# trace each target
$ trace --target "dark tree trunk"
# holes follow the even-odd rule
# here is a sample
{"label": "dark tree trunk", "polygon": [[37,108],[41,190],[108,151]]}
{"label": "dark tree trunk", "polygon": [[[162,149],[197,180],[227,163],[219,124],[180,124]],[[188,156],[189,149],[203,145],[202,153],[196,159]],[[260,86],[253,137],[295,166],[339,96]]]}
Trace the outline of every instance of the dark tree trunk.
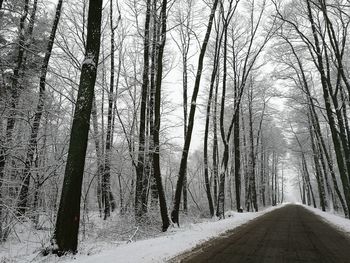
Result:
{"label": "dark tree trunk", "polygon": [[115,211],[114,210],[116,206],[113,195],[111,191],[111,181],[110,177],[111,163],[111,154],[113,142],[112,140],[113,134],[112,126],[113,115],[114,93],[115,67],[115,58],[114,60],[115,52],[115,38],[113,18],[113,3],[114,2],[110,1],[110,12],[109,19],[111,34],[111,40],[110,70],[110,79],[108,97],[107,127],[106,136],[105,150],[104,169],[102,176],[102,202],[104,210],[104,221],[110,216],[111,211]]}
{"label": "dark tree trunk", "polygon": [[[187,92],[188,81],[187,68],[187,63],[188,57],[187,59],[188,47],[185,53],[184,51],[183,58],[183,104],[184,124],[184,138],[186,138],[187,126],[188,107],[187,106],[188,97]],[[186,171],[184,176],[183,189],[183,209],[186,214],[188,209],[187,206],[187,171]]]}
{"label": "dark tree trunk", "polygon": [[147,203],[143,203],[142,196],[144,189],[144,178],[146,175],[144,174],[145,168],[145,135],[147,104],[149,77],[149,51],[150,41],[149,41],[151,9],[151,0],[147,0],[146,7],[145,31],[144,40],[144,49],[143,64],[144,62],[143,73],[142,87],[141,100],[140,117],[139,138],[138,161],[136,169],[136,179],[135,202],[135,216],[138,222],[146,211]]}
{"label": "dark tree trunk", "polygon": [[[219,40],[219,30],[218,30],[216,38],[215,46],[215,50],[213,66],[211,77],[209,92],[206,111],[206,119],[204,137],[204,147],[203,151],[204,155],[204,173],[206,192],[207,197],[209,206],[210,215],[214,217],[214,208],[209,180],[208,155],[208,138],[209,134],[210,116],[212,111],[211,106],[213,102],[213,94],[219,63],[219,58],[222,35]],[[216,193],[215,196],[216,199]]]}
{"label": "dark tree trunk", "polygon": [[217,122],[217,116],[218,96],[219,76],[219,74],[217,74],[217,78],[216,82],[215,91],[214,105],[213,116],[213,156],[213,176],[214,184],[213,188],[214,196],[214,206],[217,207],[218,193],[218,172],[219,174],[218,161],[219,158],[218,153],[219,153],[218,146]]}
{"label": "dark tree trunk", "polygon": [[[249,183],[248,170],[248,151],[243,151],[243,163],[244,169],[243,167],[244,173],[244,180],[245,198],[245,207],[247,207],[248,199],[248,187]],[[245,122],[244,118],[243,109],[241,107],[241,119],[243,138],[243,147],[244,149],[248,149],[247,143],[246,132]]]}
{"label": "dark tree trunk", "polygon": [[241,162],[240,141],[240,112],[238,108],[234,121],[234,135],[233,139],[234,145],[234,164],[235,166],[234,171],[235,183],[236,203],[236,207],[238,212],[243,212],[243,210],[241,206]]}
{"label": "dark tree trunk", "polygon": [[219,0],[215,0],[212,7],[207,29],[203,43],[201,47],[198,64],[197,72],[192,96],[191,103],[189,118],[184,147],[182,152],[182,156],[180,166],[178,179],[176,187],[174,202],[173,210],[171,214],[171,218],[174,223],[179,224],[179,210],[181,198],[181,194],[183,186],[184,177],[187,169],[187,162],[189,150],[191,142],[193,128],[194,124],[194,120],[196,108],[196,102],[199,90],[200,82],[202,74],[203,64],[205,54],[213,22],[217,5]]}
{"label": "dark tree trunk", "polygon": [[316,202],[313,189],[311,184],[310,175],[309,173],[307,164],[305,156],[303,152],[302,153],[302,164],[304,168],[305,177],[307,188],[309,192],[310,196],[312,199],[312,201],[314,208],[317,208]]}
{"label": "dark tree trunk", "polygon": [[223,54],[223,69],[222,92],[221,102],[220,117],[220,123],[219,123],[221,138],[223,143],[224,149],[221,165],[221,170],[220,175],[217,209],[216,215],[220,218],[224,218],[225,193],[225,181],[228,164],[229,158],[229,146],[228,142],[229,142],[226,138],[224,123],[225,117],[225,105],[226,95],[227,73],[227,35],[228,25],[225,19],[223,31],[224,31]]}
{"label": "dark tree trunk", "polygon": [[[31,169],[35,152],[38,142],[38,137],[41,119],[44,109],[45,100],[46,80],[48,66],[50,59],[55,38],[57,29],[61,14],[62,4],[63,0],[60,0],[57,5],[55,15],[44,58],[41,68],[41,72],[39,86],[39,98],[31,130],[30,139],[28,145],[23,174],[24,179],[20,190],[18,204],[18,214],[23,215],[27,209],[28,203],[28,194],[31,175]],[[33,8],[34,15],[31,16],[31,20],[34,25],[34,20],[37,0],[35,2]]]}
{"label": "dark tree trunk", "polygon": [[251,84],[251,88],[249,92],[249,99],[248,97],[249,103],[248,108],[249,116],[249,149],[249,164],[248,162],[249,176],[248,174],[249,182],[248,193],[249,199],[248,197],[249,202],[251,202],[253,207],[256,213],[258,211],[257,196],[256,190],[255,169],[255,155],[254,144],[253,123],[253,104],[252,106],[253,100],[253,84]]}
{"label": "dark tree trunk", "polygon": [[97,183],[96,194],[100,217],[102,217],[103,210],[102,203],[102,176],[104,168],[103,165],[102,149],[100,143],[98,129],[98,123],[97,116],[96,103],[95,96],[93,100],[92,112],[91,112],[93,124],[94,137],[95,145],[97,160],[97,166],[96,177]]}
{"label": "dark tree trunk", "polygon": [[260,158],[261,166],[260,175],[261,183],[260,190],[261,188],[260,194],[261,192],[261,198],[262,204],[265,208],[266,204],[266,198],[265,194],[266,184],[266,176],[265,167],[266,160],[265,162],[266,154],[264,151],[263,142],[262,138],[261,140],[261,149]]}
{"label": "dark tree trunk", "polygon": [[90,117],[94,92],[99,55],[101,30],[102,4],[103,0],[90,0],[89,3],[86,51],[84,60],[82,66],[78,93],[72,127],[66,167],[61,197],[53,239],[54,252],[58,254],[63,254],[67,252],[71,252],[75,253],[77,251],[80,216],[80,204],[82,184],[83,177],[88,137]]}
{"label": "dark tree trunk", "polygon": [[165,194],[162,183],[160,163],[160,144],[159,139],[160,129],[161,115],[160,111],[161,107],[161,91],[163,71],[163,56],[166,39],[167,17],[167,0],[163,0],[161,10],[161,38],[157,56],[157,71],[155,91],[154,120],[154,131],[153,135],[154,151],[153,155],[154,169],[154,176],[156,181],[159,199],[159,203],[161,212],[162,222],[162,231],[166,231],[170,224],[167,208]]}
{"label": "dark tree trunk", "polygon": [[150,130],[149,145],[149,158],[150,162],[151,182],[151,204],[156,204],[158,199],[159,199],[156,181],[154,175],[154,164],[153,160],[154,146],[153,140],[154,128],[154,108],[155,88],[155,84],[156,68],[157,64],[156,60],[157,54],[157,44],[159,40],[159,26],[157,22],[156,9],[157,11],[157,2],[153,1],[152,11],[153,15],[153,30],[152,41],[151,64],[151,68],[149,100],[149,126]]}
{"label": "dark tree trunk", "polygon": [[[313,156],[315,168],[315,173],[317,181],[320,204],[322,211],[326,211],[326,206],[327,206],[325,194],[324,180],[321,171],[321,169],[319,161],[320,157],[319,158],[319,153],[315,144],[314,132],[311,125],[310,120],[308,117],[309,121],[309,130]],[[309,118],[309,113],[308,116]]]}

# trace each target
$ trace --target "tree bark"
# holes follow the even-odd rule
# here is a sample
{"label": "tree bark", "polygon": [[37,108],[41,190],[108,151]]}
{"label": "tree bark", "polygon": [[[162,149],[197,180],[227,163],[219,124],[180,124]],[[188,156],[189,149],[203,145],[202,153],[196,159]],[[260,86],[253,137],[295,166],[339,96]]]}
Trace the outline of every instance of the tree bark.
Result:
{"label": "tree bark", "polygon": [[144,38],[144,51],[143,62],[144,64],[143,69],[143,73],[141,93],[141,100],[140,117],[139,138],[138,161],[136,169],[136,179],[135,202],[135,216],[138,222],[146,211],[145,206],[147,207],[147,202],[145,205],[142,201],[142,196],[144,184],[143,182],[146,175],[144,174],[145,166],[145,136],[146,118],[147,98],[148,94],[149,74],[149,37],[150,27],[151,5],[151,0],[147,0],[146,7],[145,31]]}
{"label": "tree bark", "polygon": [[111,211],[115,211],[114,210],[116,206],[113,195],[111,191],[111,176],[110,172],[111,168],[111,154],[113,142],[112,140],[113,134],[112,126],[113,114],[114,92],[115,68],[115,39],[113,12],[113,1],[110,1],[110,10],[109,19],[111,34],[110,45],[111,43],[110,66],[110,79],[108,97],[107,123],[106,136],[104,162],[104,170],[102,176],[102,202],[104,210],[104,221],[110,216]]}
{"label": "tree bark", "polygon": [[102,217],[103,210],[102,203],[102,177],[104,168],[103,165],[102,148],[100,144],[98,128],[97,111],[96,105],[96,101],[95,96],[93,100],[92,112],[91,112],[93,124],[94,137],[96,153],[97,161],[97,169],[96,173],[97,181],[96,193],[100,217]]}
{"label": "tree bark", "polygon": [[[46,84],[46,80],[48,65],[50,60],[57,29],[59,22],[61,14],[63,0],[59,0],[56,8],[55,15],[45,54],[43,62],[41,68],[41,72],[39,86],[39,98],[31,130],[30,139],[28,145],[23,174],[24,179],[20,190],[18,204],[18,212],[20,215],[24,215],[27,208],[29,187],[31,175],[31,169],[35,152],[38,142],[38,137],[40,125],[41,120],[44,109],[45,102]],[[34,24],[35,13],[31,17],[32,23]],[[36,9],[36,5],[37,1],[35,1],[33,8],[34,8],[33,13]]]}
{"label": "tree bark", "polygon": [[253,123],[253,111],[252,107],[253,99],[253,85],[251,82],[251,88],[249,92],[248,104],[249,110],[248,108],[249,116],[249,147],[250,145],[249,153],[248,172],[249,172],[248,176],[249,180],[248,193],[248,200],[249,204],[251,202],[253,207],[256,213],[258,211],[257,196],[256,190],[255,171],[255,155],[254,144]]}
{"label": "tree bark", "polygon": [[154,176],[156,181],[159,199],[159,203],[161,212],[162,222],[162,231],[165,232],[168,228],[170,224],[167,208],[165,194],[162,183],[160,163],[160,144],[159,139],[160,129],[161,115],[160,111],[161,107],[161,91],[163,71],[163,56],[165,45],[166,39],[167,17],[167,0],[163,0],[162,3],[160,19],[161,17],[161,37],[160,44],[158,48],[157,65],[157,71],[155,91],[154,120],[154,131],[153,135],[154,151],[153,155],[154,171]]}
{"label": "tree bark", "polygon": [[54,246],[53,252],[61,255],[67,252],[75,253],[77,251],[80,214],[80,204],[82,184],[84,169],[91,111],[99,57],[101,29],[102,5],[103,0],[90,0],[89,3],[86,51],[84,60],[82,66],[78,93],[72,127],[66,167],[61,197],[53,239],[52,241]]}
{"label": "tree bark", "polygon": [[314,162],[315,168],[315,173],[317,181],[318,189],[319,194],[320,204],[322,211],[326,211],[327,202],[326,201],[325,194],[324,181],[323,176],[321,172],[321,169],[319,161],[319,154],[316,147],[315,143],[314,132],[311,125],[310,120],[309,114],[308,113],[309,129],[310,137],[313,155]]}
{"label": "tree bark", "polygon": [[214,18],[218,0],[214,0],[213,6],[212,6],[208,24],[205,36],[201,48],[199,58],[197,71],[191,102],[188,124],[188,128],[186,134],[185,142],[184,147],[182,152],[182,156],[180,166],[178,179],[175,193],[173,210],[171,214],[171,218],[173,222],[179,225],[179,209],[181,198],[181,194],[183,186],[183,182],[184,178],[187,168],[187,162],[189,150],[191,142],[192,133],[194,124],[194,120],[196,108],[196,102],[199,90],[200,82],[202,74],[204,57],[205,55],[208,42]]}
{"label": "tree bark", "polygon": [[209,206],[210,215],[214,217],[214,209],[209,180],[208,157],[208,142],[209,128],[211,111],[211,106],[213,102],[213,94],[215,82],[215,80],[217,76],[217,72],[219,60],[220,48],[221,44],[222,34],[219,40],[219,33],[220,31],[218,30],[216,38],[215,47],[214,60],[213,65],[213,69],[212,71],[208,98],[206,112],[206,121],[205,126],[203,152],[204,156],[203,161],[204,159],[204,173],[206,192],[207,197]]}

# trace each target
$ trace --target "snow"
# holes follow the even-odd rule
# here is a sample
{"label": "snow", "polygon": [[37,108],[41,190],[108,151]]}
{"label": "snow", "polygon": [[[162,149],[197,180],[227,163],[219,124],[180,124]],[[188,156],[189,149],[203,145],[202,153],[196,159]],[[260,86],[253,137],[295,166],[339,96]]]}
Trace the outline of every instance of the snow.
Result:
{"label": "snow", "polygon": [[95,65],[93,58],[88,58],[90,57],[86,58],[83,62],[83,64],[91,65],[91,66]]}
{"label": "snow", "polygon": [[95,67],[96,65],[95,60],[94,62],[95,56],[93,53],[88,53],[85,57],[84,62],[83,60],[83,65],[87,65],[89,67]]}
{"label": "snow", "polygon": [[39,262],[66,263],[70,262],[79,263],[93,263],[97,262],[110,263],[118,261],[123,263],[140,262],[145,263],[152,262],[164,262],[186,252],[190,251],[197,246],[228,231],[240,226],[281,206],[271,207],[256,213],[239,213],[231,211],[225,213],[227,218],[221,221],[216,218],[210,219],[200,223],[188,223],[180,226],[180,228],[172,226],[167,232],[161,233],[156,237],[132,242],[117,240],[110,241],[90,240],[79,243],[79,252],[75,255],[68,255],[60,257],[53,255],[42,257],[39,253],[45,245],[39,243],[47,239],[48,232],[43,231],[37,234],[37,238],[33,239],[33,232],[28,233],[24,230],[29,226],[23,226],[24,236],[21,242],[7,242],[0,246],[0,262]]}
{"label": "snow", "polygon": [[[164,262],[183,253],[191,250],[200,244],[248,222],[268,212],[281,207],[277,207],[273,207],[257,213],[241,213],[231,212],[226,214],[231,216],[223,220],[219,220],[213,219],[207,222],[192,224],[178,228],[173,227],[161,236],[156,238],[138,241],[131,243],[125,243],[118,246],[114,244],[114,247],[110,245],[99,253],[91,255],[86,255],[79,254],[74,257],[74,263],[93,263],[98,262],[111,263],[116,261],[125,263],[140,262],[146,263],[150,262]],[[72,256],[68,256],[59,258],[51,256],[50,262],[72,262]]]}
{"label": "snow", "polygon": [[4,72],[4,74],[14,74],[14,73],[13,69],[5,69]]}
{"label": "snow", "polygon": [[301,205],[304,207],[315,214],[321,217],[323,220],[332,225],[336,228],[345,233],[350,234],[350,220],[345,218],[346,217],[330,212],[323,212],[322,210],[304,205]]}

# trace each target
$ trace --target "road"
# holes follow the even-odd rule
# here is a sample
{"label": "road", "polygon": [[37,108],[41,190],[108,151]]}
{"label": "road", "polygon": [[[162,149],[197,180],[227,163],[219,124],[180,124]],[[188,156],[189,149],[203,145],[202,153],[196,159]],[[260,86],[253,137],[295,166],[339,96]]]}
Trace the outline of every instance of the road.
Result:
{"label": "road", "polygon": [[320,218],[301,206],[295,205],[287,205],[262,216],[251,222],[236,229],[226,235],[210,241],[191,252],[179,257],[176,261],[191,263],[209,262],[222,263],[228,262],[237,263],[282,263],[286,262],[295,263],[303,262],[328,263],[341,263],[345,262],[350,263],[350,240],[347,236],[323,221]]}

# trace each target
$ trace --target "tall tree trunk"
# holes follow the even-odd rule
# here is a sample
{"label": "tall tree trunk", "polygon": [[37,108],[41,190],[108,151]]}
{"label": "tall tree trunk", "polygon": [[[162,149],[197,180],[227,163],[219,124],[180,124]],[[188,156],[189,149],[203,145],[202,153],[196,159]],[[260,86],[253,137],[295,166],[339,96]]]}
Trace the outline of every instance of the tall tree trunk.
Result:
{"label": "tall tree trunk", "polygon": [[92,112],[91,112],[93,124],[94,137],[95,145],[97,160],[97,169],[96,174],[97,186],[96,190],[97,196],[97,200],[99,211],[100,217],[102,217],[103,210],[102,203],[102,176],[104,168],[103,165],[102,149],[100,144],[98,128],[97,111],[96,105],[96,101],[95,96],[93,100]]}
{"label": "tall tree trunk", "polygon": [[154,146],[153,138],[154,130],[154,110],[155,88],[155,80],[157,63],[156,59],[157,55],[157,44],[159,41],[160,34],[159,30],[160,27],[158,22],[156,13],[157,7],[157,2],[153,0],[152,11],[153,15],[152,19],[153,23],[152,42],[151,63],[150,85],[149,100],[149,126],[150,130],[149,145],[149,154],[151,177],[151,204],[156,204],[157,200],[159,199],[156,181],[154,175],[154,164],[153,160]]}
{"label": "tall tree trunk", "polygon": [[217,125],[217,116],[218,98],[219,78],[220,74],[217,74],[216,81],[215,90],[213,115],[212,120],[213,118],[213,151],[212,155],[213,165],[213,179],[214,183],[213,187],[214,197],[214,204],[215,208],[217,206],[218,194],[218,178],[219,168],[218,164],[219,156],[218,142]]}
{"label": "tall tree trunk", "polygon": [[325,192],[323,176],[321,172],[321,169],[319,161],[319,154],[316,147],[315,143],[314,132],[311,125],[310,120],[309,114],[308,113],[309,129],[310,137],[313,155],[314,162],[315,168],[315,173],[317,181],[318,189],[319,194],[320,204],[322,211],[326,211],[326,207],[327,205],[325,196]]}
{"label": "tall tree trunk", "polygon": [[266,198],[265,194],[266,184],[266,173],[265,168],[266,160],[265,162],[266,154],[264,151],[263,142],[262,138],[261,140],[261,145],[260,162],[261,162],[260,175],[261,184],[260,189],[261,189],[260,191],[262,204],[265,208],[266,204]]}
{"label": "tall tree trunk", "polygon": [[[211,192],[209,180],[208,157],[208,138],[209,134],[210,116],[212,111],[211,106],[213,102],[213,94],[215,83],[217,76],[218,67],[219,61],[220,48],[221,44],[222,34],[219,40],[219,34],[220,30],[218,30],[217,33],[215,45],[215,50],[213,68],[212,72],[211,77],[209,92],[206,111],[206,119],[204,137],[204,147],[203,151],[204,155],[204,172],[206,192],[209,206],[210,215],[214,217],[214,207]],[[217,198],[215,192],[214,198]],[[216,153],[214,150],[213,157]],[[214,184],[216,183],[214,180]],[[216,105],[213,106],[216,107]],[[216,180],[216,178],[213,179]]]}
{"label": "tall tree trunk", "polygon": [[310,176],[307,165],[306,159],[304,154],[302,151],[302,164],[304,168],[305,176],[305,177],[307,188],[309,192],[312,199],[312,201],[314,208],[318,208],[317,207],[315,199],[313,189],[311,183]]}
{"label": "tall tree trunk", "polygon": [[156,181],[159,199],[159,203],[161,212],[162,222],[162,231],[166,231],[170,225],[170,221],[168,215],[165,194],[162,183],[160,163],[160,144],[159,139],[161,116],[160,110],[161,106],[161,91],[163,72],[163,56],[166,39],[167,17],[167,0],[163,0],[162,3],[160,19],[161,17],[161,39],[160,44],[158,49],[157,64],[157,71],[155,92],[154,119],[154,131],[153,135],[154,151],[153,155],[154,169],[154,176]]}
{"label": "tall tree trunk", "polygon": [[[46,79],[48,66],[50,59],[55,38],[57,29],[61,14],[62,4],[63,0],[59,0],[57,5],[55,15],[44,58],[41,68],[41,72],[39,86],[39,98],[31,130],[30,139],[28,145],[26,157],[25,161],[25,165],[22,178],[24,178],[21,189],[20,190],[18,204],[18,212],[20,215],[24,215],[27,208],[28,198],[28,193],[31,175],[31,169],[35,152],[38,142],[38,137],[41,119],[44,109],[45,100],[46,84]],[[34,15],[31,16],[32,23],[34,24],[36,5],[37,1],[35,1],[33,6],[34,10],[33,11]]]}
{"label": "tall tree trunk", "polygon": [[249,185],[248,189],[249,193],[248,194],[249,198],[248,198],[254,208],[255,212],[259,211],[258,210],[257,197],[256,189],[255,170],[255,155],[254,144],[253,123],[253,111],[252,107],[253,99],[253,84],[251,84],[251,87],[249,93],[249,99],[248,97],[249,103],[248,108],[249,116],[249,149],[249,161],[248,165],[249,165],[248,169],[249,173],[248,177],[249,179]]}
{"label": "tall tree trunk", "polygon": [[104,221],[110,216],[111,210],[114,210],[115,206],[114,199],[111,190],[110,173],[111,165],[111,161],[112,139],[112,127],[113,113],[114,91],[114,87],[115,65],[114,59],[115,51],[114,36],[113,13],[113,1],[110,1],[110,10],[109,19],[111,34],[111,41],[110,70],[110,79],[108,97],[107,121],[106,138],[105,146],[104,165],[104,170],[102,176],[102,201],[104,213]]}
{"label": "tall tree trunk", "polygon": [[215,14],[216,9],[218,4],[218,0],[214,0],[213,6],[212,6],[208,24],[206,33],[200,51],[197,72],[192,96],[191,103],[189,118],[184,147],[182,152],[182,156],[180,166],[178,179],[175,193],[173,210],[171,214],[171,218],[174,223],[179,224],[179,209],[183,184],[184,177],[187,169],[187,162],[192,135],[193,128],[194,124],[194,120],[196,108],[196,102],[199,90],[200,82],[202,74],[204,57],[205,55],[208,42]]}
{"label": "tall tree trunk", "polygon": [[66,167],[61,197],[53,239],[53,252],[60,254],[71,252],[75,253],[77,251],[80,214],[80,204],[82,183],[84,171],[85,159],[88,139],[89,125],[97,71],[99,56],[101,29],[102,7],[102,0],[89,0],[86,52],[82,67],[79,87],[72,126]]}
{"label": "tall tree trunk", "polygon": [[234,145],[234,167],[235,165],[234,171],[235,183],[236,203],[236,207],[238,212],[243,212],[243,210],[241,207],[241,162],[240,141],[240,111],[238,108],[234,121],[234,135],[233,139]]}
{"label": "tall tree trunk", "polygon": [[138,161],[136,169],[136,180],[135,203],[135,216],[138,221],[142,217],[145,210],[144,206],[148,206],[142,202],[142,192],[144,191],[143,187],[145,164],[145,136],[146,118],[147,98],[148,94],[149,74],[149,36],[150,28],[151,6],[151,0],[147,0],[146,7],[145,31],[144,40],[144,52],[143,63],[144,61],[143,73],[140,114],[139,138]]}
{"label": "tall tree trunk", "polygon": [[229,158],[229,146],[227,138],[226,140],[225,126],[224,128],[225,112],[226,89],[227,79],[227,39],[228,21],[224,20],[224,26],[223,30],[224,32],[223,53],[223,70],[222,91],[221,104],[219,124],[221,137],[224,146],[224,150],[222,158],[220,175],[219,180],[219,186],[218,199],[216,215],[220,218],[224,218],[225,193],[225,181]]}
{"label": "tall tree trunk", "polygon": [[[188,79],[187,70],[188,56],[187,58],[188,48],[187,50],[183,55],[183,104],[184,124],[184,138],[186,138],[187,126],[188,107],[187,106],[188,97],[187,92],[188,86]],[[186,214],[188,209],[187,206],[187,171],[185,171],[183,186],[183,209]]]}

